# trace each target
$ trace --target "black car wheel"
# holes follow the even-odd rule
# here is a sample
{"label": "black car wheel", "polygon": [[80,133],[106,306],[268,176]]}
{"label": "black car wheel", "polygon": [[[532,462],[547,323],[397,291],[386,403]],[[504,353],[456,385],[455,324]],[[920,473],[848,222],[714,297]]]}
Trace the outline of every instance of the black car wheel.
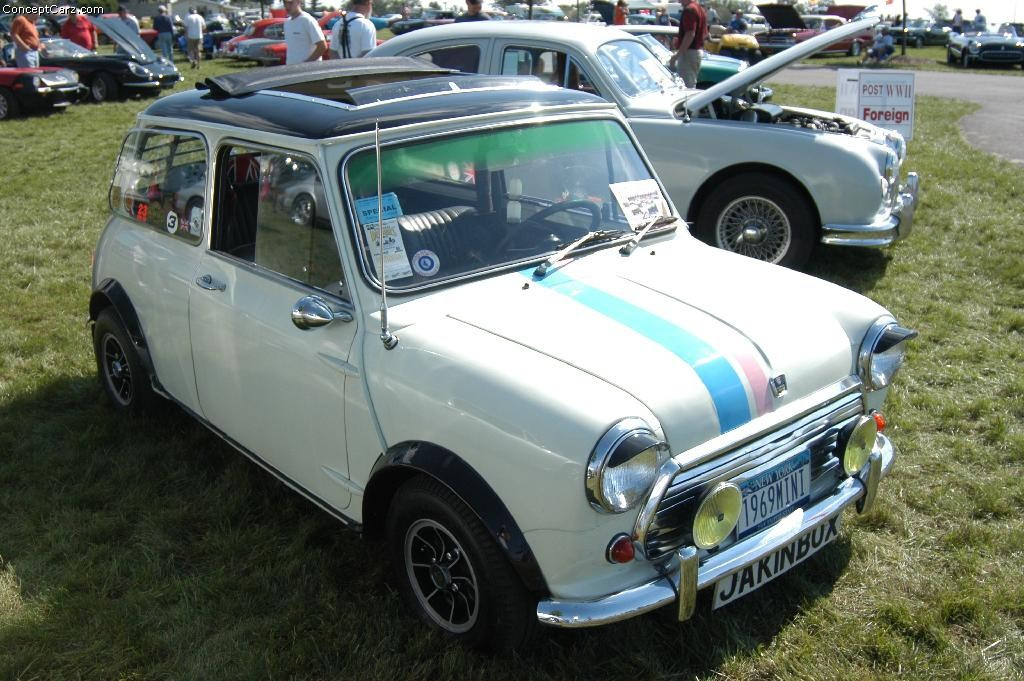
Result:
{"label": "black car wheel", "polygon": [[99,73],[94,78],[90,86],[90,94],[93,100],[98,103],[110,100],[116,98],[118,93],[118,86],[113,77],[106,73]]}
{"label": "black car wheel", "polygon": [[291,221],[295,224],[305,226],[310,226],[314,223],[315,217],[315,201],[313,197],[306,193],[302,193],[293,200],[290,213]]}
{"label": "black car wheel", "polygon": [[536,601],[531,597],[499,548],[473,511],[447,487],[430,478],[416,477],[405,483],[396,494],[387,517],[388,544],[400,593],[406,603],[427,625],[467,645],[499,653],[508,653],[524,644],[536,626]]}
{"label": "black car wheel", "polygon": [[13,94],[5,88],[0,88],[0,120],[5,120],[15,117],[19,112],[19,108],[18,103]]}
{"label": "black car wheel", "polygon": [[951,65],[955,63],[955,59],[952,52],[951,48],[947,47],[946,55],[947,59],[947,64]]}
{"label": "black car wheel", "polygon": [[774,176],[761,173],[747,173],[729,178],[714,189],[702,205],[697,218],[695,234],[705,242],[722,249],[791,268],[800,268],[806,263],[812,248],[816,231],[813,218],[813,211],[806,198],[790,183]]}
{"label": "black car wheel", "polygon": [[99,382],[116,410],[135,415],[144,411],[152,404],[155,397],[144,366],[132,342],[117,315],[111,307],[100,312],[93,329],[94,351],[97,363]]}
{"label": "black car wheel", "polygon": [[966,68],[970,66],[970,58],[965,47],[961,54],[961,67]]}

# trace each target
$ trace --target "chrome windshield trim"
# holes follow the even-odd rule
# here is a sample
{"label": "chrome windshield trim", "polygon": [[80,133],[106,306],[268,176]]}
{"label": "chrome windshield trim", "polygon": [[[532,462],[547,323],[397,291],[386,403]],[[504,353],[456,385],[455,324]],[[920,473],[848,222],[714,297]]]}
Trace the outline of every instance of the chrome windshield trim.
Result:
{"label": "chrome windshield trim", "polygon": [[[788,448],[788,443],[773,441],[765,443],[759,441],[769,438],[782,427],[812,415],[842,400],[849,395],[862,392],[862,382],[855,376],[848,376],[839,382],[793,402],[768,415],[771,420],[757,419],[675,456],[663,465],[652,491],[643,505],[635,522],[633,536],[637,546],[644,546],[648,532],[656,516],[659,505],[666,491],[679,471],[690,469],[712,460],[728,452],[752,446],[751,451],[739,453],[735,459],[738,465],[764,454],[764,447]],[[816,431],[802,428],[790,436],[792,440],[813,436]]]}

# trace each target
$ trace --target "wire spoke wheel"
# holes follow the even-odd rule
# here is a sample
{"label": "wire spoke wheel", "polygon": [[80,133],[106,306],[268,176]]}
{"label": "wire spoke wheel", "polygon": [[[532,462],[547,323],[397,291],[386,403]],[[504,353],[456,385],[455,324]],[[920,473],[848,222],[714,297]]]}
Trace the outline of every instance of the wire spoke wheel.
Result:
{"label": "wire spoke wheel", "polygon": [[406,533],[404,543],[404,559],[406,570],[414,595],[425,612],[440,628],[455,634],[468,632],[476,623],[479,615],[479,582],[471,564],[465,557],[465,550],[452,533],[439,523],[431,519],[420,519],[411,524]]}
{"label": "wire spoke wheel", "polygon": [[112,334],[106,334],[102,340],[103,366],[104,378],[110,389],[110,393],[124,406],[130,405],[134,396],[134,388],[132,372],[124,350],[116,337]]}
{"label": "wire spoke wheel", "polygon": [[720,248],[768,262],[775,263],[780,262],[789,249],[792,237],[791,225],[784,211],[774,202],[766,198],[757,196],[745,196],[736,199],[727,205],[721,213],[717,222],[715,234],[717,244]]}

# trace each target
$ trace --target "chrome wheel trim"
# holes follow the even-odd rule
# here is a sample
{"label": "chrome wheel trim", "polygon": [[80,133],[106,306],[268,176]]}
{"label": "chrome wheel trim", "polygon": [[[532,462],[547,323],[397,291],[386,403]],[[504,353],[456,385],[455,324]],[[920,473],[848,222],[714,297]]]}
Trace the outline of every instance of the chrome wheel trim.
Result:
{"label": "chrome wheel trim", "polygon": [[98,77],[92,81],[90,88],[90,92],[94,101],[101,102],[106,100],[107,96],[107,89],[104,80]]}
{"label": "chrome wheel trim", "polygon": [[413,593],[419,604],[433,622],[446,631],[455,634],[463,634],[472,629],[479,617],[479,583],[465,550],[454,536],[442,524],[430,519],[420,519],[411,524],[406,532],[403,547],[403,557],[407,574]]}
{"label": "chrome wheel trim", "polygon": [[113,334],[109,333],[102,338],[101,347],[104,379],[112,395],[123,406],[129,406],[134,398],[134,386],[130,367],[125,352],[117,338]]}
{"label": "chrome wheel trim", "polygon": [[779,263],[789,251],[792,240],[792,229],[787,214],[774,202],[761,196],[744,196],[731,201],[720,214],[715,227],[715,240],[718,247],[729,251],[775,264]]}
{"label": "chrome wheel trim", "polygon": [[292,222],[299,225],[311,225],[314,211],[313,200],[309,195],[303,194],[295,199],[292,206],[291,217]]}

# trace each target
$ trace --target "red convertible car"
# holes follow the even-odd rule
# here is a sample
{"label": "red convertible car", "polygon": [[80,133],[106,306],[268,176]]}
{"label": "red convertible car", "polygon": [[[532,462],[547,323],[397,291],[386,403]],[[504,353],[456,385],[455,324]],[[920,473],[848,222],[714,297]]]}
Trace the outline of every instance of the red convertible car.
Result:
{"label": "red convertible car", "polygon": [[80,92],[79,80],[76,73],[67,69],[48,67],[25,68],[17,67],[2,67],[0,71],[0,120],[5,120],[18,115],[23,111],[38,110],[50,110],[63,108],[78,100]]}

